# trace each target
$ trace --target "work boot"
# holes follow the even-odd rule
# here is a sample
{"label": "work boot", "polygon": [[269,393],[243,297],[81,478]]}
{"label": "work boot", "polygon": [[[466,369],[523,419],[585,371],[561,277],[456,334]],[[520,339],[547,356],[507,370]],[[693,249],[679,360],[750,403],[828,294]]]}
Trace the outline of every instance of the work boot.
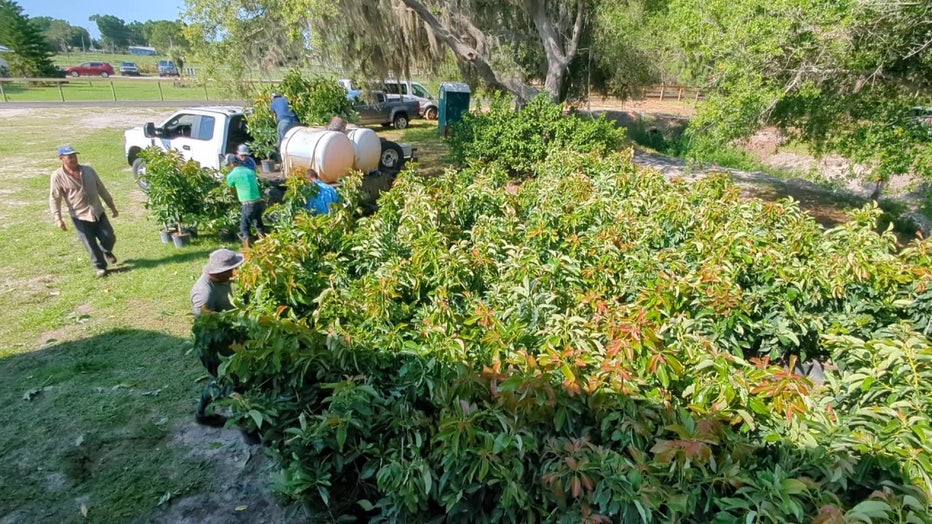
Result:
{"label": "work boot", "polygon": [[97,269],[95,275],[96,273],[96,277],[101,278],[107,275],[107,270],[105,269]]}
{"label": "work boot", "polygon": [[115,264],[119,261],[118,260],[112,252],[106,251],[108,252],[104,252],[104,257],[106,261],[110,264]]}

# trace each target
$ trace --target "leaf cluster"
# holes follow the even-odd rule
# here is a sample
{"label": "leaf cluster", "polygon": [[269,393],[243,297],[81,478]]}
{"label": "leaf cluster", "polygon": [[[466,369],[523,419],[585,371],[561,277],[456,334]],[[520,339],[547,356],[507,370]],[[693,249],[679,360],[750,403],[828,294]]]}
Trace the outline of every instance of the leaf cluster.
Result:
{"label": "leaf cluster", "polygon": [[312,126],[324,126],[335,116],[339,116],[350,122],[358,121],[358,115],[354,110],[345,90],[332,78],[321,76],[305,76],[296,70],[290,70],[278,86],[264,88],[254,95],[249,105],[250,109],[247,113],[247,126],[252,139],[250,146],[254,154],[262,158],[272,158],[278,149],[277,122],[270,106],[273,91],[286,97],[290,106],[302,124]]}
{"label": "leaf cluster", "polygon": [[[404,172],[371,217],[357,218],[345,207],[323,216],[299,215],[255,247],[239,274],[245,308],[226,317],[230,328],[246,335],[220,370],[238,386],[234,409],[258,428],[281,463],[280,489],[322,510],[370,521],[410,522],[438,518],[466,522],[537,521],[644,522],[845,522],[928,521],[930,461],[928,391],[929,316],[930,246],[923,240],[898,253],[891,233],[874,231],[878,211],[870,206],[855,212],[846,225],[825,232],[792,202],[745,201],[724,176],[687,185],[632,166],[630,156],[568,153],[548,155],[520,186],[495,162],[427,178]],[[813,366],[822,369],[824,382],[801,374]]]}
{"label": "leaf cluster", "polygon": [[195,223],[199,220],[210,220],[225,216],[227,209],[235,207],[230,200],[221,194],[225,189],[214,176],[214,170],[203,167],[195,160],[185,160],[178,151],[172,150],[166,151],[152,147],[141,152],[139,157],[146,161],[146,171],[143,177],[148,186],[146,206],[160,225],[174,227],[176,231],[180,231],[183,225]]}
{"label": "leaf cluster", "polygon": [[465,114],[463,120],[454,124],[454,132],[450,142],[450,155],[453,160],[463,165],[478,163],[499,165],[509,170],[512,177],[519,178],[530,176],[541,162],[545,161],[553,152],[568,151],[602,154],[615,151],[624,143],[625,135],[624,130],[602,116],[596,119],[574,115],[564,115],[562,106],[555,104],[547,95],[540,95],[523,108],[515,111],[504,97],[495,100],[488,112],[477,112]]}

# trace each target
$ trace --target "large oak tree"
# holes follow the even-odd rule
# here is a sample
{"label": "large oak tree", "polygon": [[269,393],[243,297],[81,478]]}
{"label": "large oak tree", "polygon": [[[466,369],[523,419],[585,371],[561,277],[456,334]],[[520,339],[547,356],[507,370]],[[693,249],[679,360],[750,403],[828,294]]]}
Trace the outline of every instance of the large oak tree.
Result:
{"label": "large oak tree", "polygon": [[507,0],[499,2],[480,0],[443,1],[439,0],[338,0],[332,3],[313,0],[188,0],[188,20],[195,26],[188,35],[205,43],[198,50],[209,56],[211,47],[246,51],[253,44],[269,49],[273,43],[269,38],[257,40],[258,35],[281,37],[289,34],[291,42],[300,41],[324,59],[368,76],[407,75],[414,71],[437,71],[450,55],[462,71],[489,87],[509,91],[526,101],[538,92],[529,83],[539,80],[548,94],[557,99],[566,94],[570,67],[580,54],[580,44],[592,20],[597,0]]}

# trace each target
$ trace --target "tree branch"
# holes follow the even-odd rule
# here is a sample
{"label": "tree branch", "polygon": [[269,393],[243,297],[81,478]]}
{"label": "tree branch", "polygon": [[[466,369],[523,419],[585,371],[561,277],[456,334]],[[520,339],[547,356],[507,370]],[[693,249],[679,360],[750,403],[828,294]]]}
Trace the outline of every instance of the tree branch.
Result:
{"label": "tree branch", "polygon": [[433,15],[425,5],[418,0],[400,0],[407,6],[432,29],[438,38],[449,46],[456,56],[474,66],[480,78],[491,88],[503,89],[512,92],[525,101],[529,100],[536,95],[536,90],[525,83],[512,79],[502,79],[495,72],[486,58],[476,49],[470,46],[454,35],[452,31]]}

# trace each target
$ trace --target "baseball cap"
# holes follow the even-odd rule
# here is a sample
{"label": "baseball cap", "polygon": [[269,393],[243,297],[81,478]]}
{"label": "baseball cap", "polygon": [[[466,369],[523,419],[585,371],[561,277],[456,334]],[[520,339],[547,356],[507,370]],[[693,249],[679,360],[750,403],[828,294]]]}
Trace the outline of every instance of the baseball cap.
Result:
{"label": "baseball cap", "polygon": [[281,96],[278,92],[274,92],[271,94],[271,98],[276,98]]}
{"label": "baseball cap", "polygon": [[58,148],[58,156],[61,156],[74,154],[78,154],[78,151],[74,150],[70,145],[63,145]]}
{"label": "baseball cap", "polygon": [[240,144],[237,148],[237,154],[250,154],[250,152],[249,147],[245,144]]}
{"label": "baseball cap", "polygon": [[243,162],[234,154],[227,154],[225,158],[225,163],[228,164],[239,165]]}
{"label": "baseball cap", "polygon": [[244,256],[230,249],[222,248],[212,252],[209,257],[209,261],[204,268],[204,272],[208,274],[217,274],[225,272],[240,266],[244,260]]}

